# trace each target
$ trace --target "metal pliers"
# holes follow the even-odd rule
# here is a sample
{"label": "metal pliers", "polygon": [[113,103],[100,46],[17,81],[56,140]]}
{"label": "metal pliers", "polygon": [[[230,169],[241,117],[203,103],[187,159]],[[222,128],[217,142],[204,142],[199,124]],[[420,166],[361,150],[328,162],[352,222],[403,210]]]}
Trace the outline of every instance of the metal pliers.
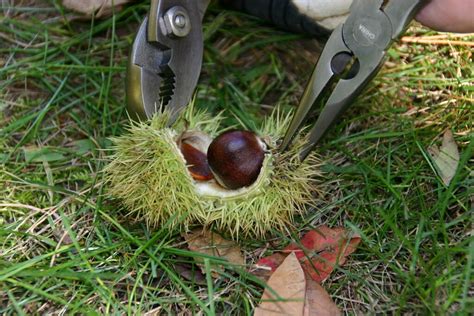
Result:
{"label": "metal pliers", "polygon": [[133,44],[127,67],[126,89],[128,110],[132,116],[140,118],[150,118],[155,113],[166,108],[171,112],[170,124],[174,121],[183,108],[190,102],[199,78],[202,63],[203,51],[202,19],[210,0],[151,0],[149,14],[142,23],[136,36]]}
{"label": "metal pliers", "polygon": [[[346,21],[337,27],[332,33],[327,42],[304,92],[290,126],[282,142],[280,150],[287,149],[295,135],[301,129],[314,105],[321,102],[328,89],[334,88],[330,94],[318,118],[308,134],[306,143],[300,154],[300,161],[304,160],[309,153],[344,111],[377,73],[383,63],[386,52],[395,39],[399,37],[421,7],[430,0],[354,0],[350,8],[350,13]],[[141,117],[150,117],[157,111],[167,108],[172,112],[170,124],[190,101],[199,77],[201,67],[203,46],[201,21],[210,0],[152,0],[149,16],[142,24],[133,45],[128,67],[127,90],[129,110]]]}

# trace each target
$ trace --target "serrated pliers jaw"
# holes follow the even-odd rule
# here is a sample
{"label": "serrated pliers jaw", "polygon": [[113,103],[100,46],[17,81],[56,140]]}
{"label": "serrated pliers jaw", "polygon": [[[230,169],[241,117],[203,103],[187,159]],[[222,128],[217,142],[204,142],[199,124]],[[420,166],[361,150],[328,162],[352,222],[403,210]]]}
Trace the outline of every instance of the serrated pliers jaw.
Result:
{"label": "serrated pliers jaw", "polygon": [[166,109],[171,113],[170,124],[174,121],[183,108],[190,102],[199,78],[202,63],[203,51],[202,18],[209,1],[183,0],[152,0],[149,15],[142,23],[134,41],[128,62],[126,83],[127,103],[130,115],[143,119],[152,117],[155,113]]}

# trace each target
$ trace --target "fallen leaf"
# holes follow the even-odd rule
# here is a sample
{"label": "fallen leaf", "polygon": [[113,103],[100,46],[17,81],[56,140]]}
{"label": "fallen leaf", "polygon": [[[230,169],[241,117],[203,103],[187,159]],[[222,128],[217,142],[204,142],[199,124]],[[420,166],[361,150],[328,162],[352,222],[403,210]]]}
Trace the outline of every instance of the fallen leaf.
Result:
{"label": "fallen leaf", "polygon": [[260,278],[266,281],[269,279],[272,274],[285,259],[287,255],[280,253],[275,253],[271,255],[263,258],[262,258],[256,263],[255,268],[251,273]]}
{"label": "fallen leaf", "polygon": [[75,152],[75,154],[80,155],[85,155],[94,151],[97,149],[97,145],[92,140],[88,139],[81,139],[72,142],[68,149]]}
{"label": "fallen leaf", "polygon": [[304,272],[295,254],[291,253],[276,270],[269,279],[267,284],[268,288],[264,291],[260,305],[255,309],[254,316],[273,315],[303,315],[305,299],[306,282]]}
{"label": "fallen leaf", "polygon": [[[337,264],[341,266],[345,263],[347,256],[354,252],[360,242],[360,236],[356,235],[350,236],[344,228],[340,227],[332,229],[326,226],[320,226],[317,229],[310,231],[302,237],[299,244],[292,243],[283,250],[282,253],[276,253],[270,256],[262,258],[256,264],[257,269],[255,274],[264,278],[269,276],[281,263],[288,253],[294,253],[300,261],[303,268],[315,281],[320,282],[324,281],[334,269]],[[266,269],[266,273],[261,272]]]}
{"label": "fallen leaf", "polygon": [[68,9],[81,13],[89,17],[95,16],[93,17],[99,18],[107,16],[111,14],[114,10],[116,11],[120,10],[123,5],[134,0],[83,0],[79,1],[75,0],[63,0],[63,6]]}
{"label": "fallen leaf", "polygon": [[206,280],[204,275],[199,270],[195,269],[190,265],[186,264],[174,264],[173,266],[175,271],[182,277],[187,280],[200,285],[204,285],[206,284]]}
{"label": "fallen leaf", "polygon": [[[306,248],[306,252],[310,258],[305,256],[300,259],[303,269],[317,282],[322,282],[327,279],[334,269],[336,265],[342,266],[346,261],[348,256],[356,250],[357,246],[360,242],[360,236],[356,235],[352,236],[348,236],[346,230],[340,227],[333,229],[331,229],[326,226],[322,226],[318,230],[309,232],[305,237],[309,236],[305,241],[307,245],[311,245],[315,248]],[[308,239],[315,242],[313,244],[308,243]]]}
{"label": "fallen leaf", "polygon": [[435,166],[439,175],[443,181],[444,185],[449,185],[456,172],[459,162],[459,153],[458,148],[451,131],[448,130],[444,133],[441,147],[439,148],[436,146],[431,146],[428,150],[432,157]]}
{"label": "fallen leaf", "polygon": [[24,156],[26,163],[37,162],[53,162],[63,160],[66,158],[64,154],[60,152],[55,148],[44,147],[28,146],[23,148]]}
{"label": "fallen leaf", "polygon": [[310,278],[306,277],[306,285],[305,302],[303,316],[337,316],[342,314],[338,308],[324,288],[315,281]]}
{"label": "fallen leaf", "polygon": [[[301,238],[300,243],[306,251],[319,252],[324,250],[328,248],[337,246],[344,237],[346,233],[345,229],[341,227],[337,227],[332,229],[324,225],[325,226],[320,226],[314,230],[312,230],[307,233]],[[300,246],[296,244],[291,244],[284,249],[285,252],[295,251],[298,258],[300,259],[305,257],[304,250],[300,248]]]}
{"label": "fallen leaf", "polygon": [[[245,261],[240,248],[235,242],[224,239],[219,235],[210,231],[199,228],[193,230],[184,236],[190,250],[193,251],[212,256],[224,258],[231,263],[238,265],[243,265]],[[196,258],[197,261],[202,261],[201,258]]]}

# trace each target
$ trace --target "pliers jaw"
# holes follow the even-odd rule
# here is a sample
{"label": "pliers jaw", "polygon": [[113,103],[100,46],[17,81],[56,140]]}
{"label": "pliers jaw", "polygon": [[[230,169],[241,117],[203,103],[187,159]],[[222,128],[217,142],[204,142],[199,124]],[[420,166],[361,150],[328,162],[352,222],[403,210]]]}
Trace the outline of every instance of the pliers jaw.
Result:
{"label": "pliers jaw", "polygon": [[166,109],[171,113],[170,124],[175,120],[182,109],[190,102],[199,78],[202,62],[203,52],[202,17],[210,0],[152,0],[149,15],[142,23],[135,39],[128,62],[126,88],[128,109],[131,115],[143,119],[152,117],[155,113]]}
{"label": "pliers jaw", "polygon": [[[306,143],[300,154],[300,161],[304,160],[317,143],[321,140],[328,130],[377,73],[383,62],[386,52],[394,40],[400,35],[416,13],[427,1],[401,0],[355,0],[352,5],[350,14],[346,22],[336,28],[329,38],[304,92],[296,112],[281,145],[281,150],[288,148],[297,132],[301,129],[314,105],[321,102],[328,89],[334,86],[317,120],[307,135]],[[343,77],[344,72],[349,76]]]}

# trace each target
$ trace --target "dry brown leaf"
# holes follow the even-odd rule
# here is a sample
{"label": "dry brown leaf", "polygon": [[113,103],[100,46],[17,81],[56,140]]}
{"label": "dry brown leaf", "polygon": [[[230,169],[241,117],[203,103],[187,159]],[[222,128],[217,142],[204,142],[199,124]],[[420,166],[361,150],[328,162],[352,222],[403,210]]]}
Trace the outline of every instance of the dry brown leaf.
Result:
{"label": "dry brown leaf", "polygon": [[303,315],[306,284],[304,272],[295,254],[291,252],[271,276],[267,284],[269,286],[265,290],[262,296],[262,302],[255,310],[254,316],[281,315]]}
{"label": "dry brown leaf", "polygon": [[63,6],[69,9],[83,14],[89,17],[95,16],[97,18],[105,17],[111,14],[114,10],[119,11],[124,4],[134,1],[135,0],[72,0],[63,0]]}
{"label": "dry brown leaf", "polygon": [[194,269],[191,265],[185,264],[179,264],[177,263],[173,265],[175,271],[184,279],[200,285],[206,285],[206,279],[204,275],[202,274],[200,270]]}
{"label": "dry brown leaf", "polygon": [[188,248],[193,251],[212,256],[224,258],[231,263],[238,265],[244,265],[245,261],[240,248],[235,242],[224,239],[219,235],[210,231],[201,229],[195,229],[184,236],[188,244]]}
{"label": "dry brown leaf", "polygon": [[451,131],[448,130],[444,133],[441,147],[439,148],[436,146],[431,146],[428,150],[432,157],[437,170],[439,175],[443,181],[444,185],[449,185],[456,172],[460,159],[459,154],[458,148]]}
{"label": "dry brown leaf", "polygon": [[311,278],[311,277],[307,276],[306,279],[306,289],[304,311],[303,316],[338,316],[342,314],[339,309],[324,288]]}

